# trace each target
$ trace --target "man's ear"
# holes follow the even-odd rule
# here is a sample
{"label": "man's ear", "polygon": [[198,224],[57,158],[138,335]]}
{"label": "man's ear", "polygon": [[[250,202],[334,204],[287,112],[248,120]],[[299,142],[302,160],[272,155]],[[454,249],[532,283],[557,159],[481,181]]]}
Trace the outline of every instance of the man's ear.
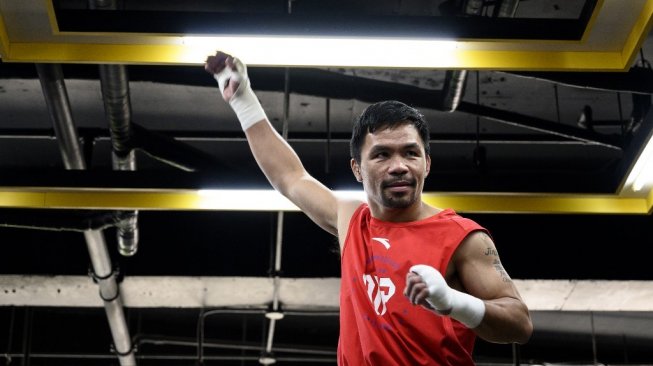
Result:
{"label": "man's ear", "polygon": [[431,159],[429,155],[426,155],[426,175],[424,176],[428,176],[430,172],[431,164]]}
{"label": "man's ear", "polygon": [[360,167],[353,157],[350,161],[351,168],[353,173],[355,177],[358,182],[362,182],[362,176],[360,171]]}

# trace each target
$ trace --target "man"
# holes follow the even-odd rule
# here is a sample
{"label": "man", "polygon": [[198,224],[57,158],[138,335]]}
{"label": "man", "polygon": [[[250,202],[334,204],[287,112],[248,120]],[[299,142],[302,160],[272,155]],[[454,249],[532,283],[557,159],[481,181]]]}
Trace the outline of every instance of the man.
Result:
{"label": "man", "polygon": [[493,343],[526,342],[533,331],[528,310],[502,265],[495,246],[485,229],[474,222],[459,216],[451,209],[440,210],[421,201],[424,181],[430,170],[428,125],[417,110],[396,101],[381,102],[368,107],[355,123],[351,144],[351,169],[356,179],[362,183],[367,196],[367,202],[341,198],[307,173],[297,155],[272,127],[251,88],[245,65],[229,55],[219,52],[207,59],[205,69],[217,79],[223,97],[237,114],[257,163],[275,189],[291,200],[320,227],[339,238],[341,253],[340,336],[338,350],[338,365],[473,365],[472,354],[475,335]]}

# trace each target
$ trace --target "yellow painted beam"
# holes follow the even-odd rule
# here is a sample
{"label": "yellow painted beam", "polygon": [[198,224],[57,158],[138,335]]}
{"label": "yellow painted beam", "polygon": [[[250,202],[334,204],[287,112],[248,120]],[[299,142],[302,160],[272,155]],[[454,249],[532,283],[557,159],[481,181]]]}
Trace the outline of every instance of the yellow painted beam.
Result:
{"label": "yellow painted beam", "polygon": [[[216,190],[208,194],[204,191],[187,190],[183,191],[123,189],[117,190],[65,189],[37,189],[13,188],[0,191],[0,207],[13,208],[121,210],[125,209],[144,210],[193,210],[248,211],[298,211],[297,207],[273,190],[258,191],[226,190]],[[461,212],[490,213],[544,213],[567,214],[648,214],[653,200],[653,192],[646,198],[626,198],[615,195],[509,194],[459,194],[426,192],[423,196],[424,201],[432,205],[443,208],[450,207]]]}
{"label": "yellow painted beam", "polygon": [[[132,45],[59,43],[12,43],[6,62],[48,62],[71,63],[115,63],[138,64],[201,64],[204,60],[197,57],[188,57],[193,53],[188,46],[176,45],[168,45],[136,44]],[[451,63],[437,66],[449,69],[527,70],[551,71],[558,70],[595,71],[622,71],[626,66],[623,61],[621,52],[594,52],[516,51],[463,50],[459,50]],[[260,65],[254,61],[251,66]]]}
{"label": "yellow painted beam", "polygon": [[587,214],[644,214],[648,212],[645,199],[639,198],[626,198],[613,195],[545,195],[509,194],[447,194],[425,193],[423,197],[424,201],[437,207],[451,207],[458,211],[465,212],[492,213],[534,213]]}
{"label": "yellow painted beam", "polygon": [[593,12],[586,26],[581,39],[581,43],[585,43],[588,39],[590,34],[600,15],[604,5],[605,0],[598,0]]}
{"label": "yellow painted beam", "polygon": [[[628,69],[653,23],[653,0],[644,0],[641,11],[632,29],[628,30],[626,42],[620,50],[601,50],[600,44],[593,51],[583,47],[590,37],[591,30],[604,10],[604,0],[600,0],[591,18],[580,42],[541,40],[521,40],[517,41],[491,40],[486,41],[462,40],[459,48],[430,63],[414,67],[481,70],[596,71],[623,71]],[[59,32],[51,0],[43,0],[52,32],[52,41],[42,42],[12,41],[4,28],[3,16],[8,14],[0,14],[0,49],[4,62],[108,63],[131,64],[166,64],[182,65],[201,64],[204,60],[206,51],[190,45],[180,44],[181,34],[73,33]],[[545,49],[522,49],[524,44],[543,44]],[[254,66],[268,66],[264,60],[247,61]],[[302,66],[289,63],[288,65],[277,64],[273,66]],[[345,65],[304,65],[309,66],[349,66]],[[547,49],[556,44],[562,45],[557,49]],[[245,60],[244,51],[237,54]],[[579,45],[576,51],[570,43]]]}
{"label": "yellow painted beam", "polygon": [[204,60],[196,60],[192,62],[184,61],[185,55],[185,50],[183,46],[173,45],[159,45],[137,44],[130,45],[120,44],[89,44],[67,43],[12,43],[11,50],[7,61],[14,62],[46,62],[69,63],[105,63],[110,64],[114,63],[127,64],[198,64]]}
{"label": "yellow painted beam", "polygon": [[643,7],[643,8],[624,45],[622,52],[624,63],[627,67],[630,67],[637,56],[642,44],[647,37],[653,24],[653,0],[647,0]]}
{"label": "yellow painted beam", "polygon": [[4,15],[0,10],[0,58],[2,58],[3,62],[6,62],[5,58],[7,58],[9,53],[10,43],[5,24],[4,19]]}

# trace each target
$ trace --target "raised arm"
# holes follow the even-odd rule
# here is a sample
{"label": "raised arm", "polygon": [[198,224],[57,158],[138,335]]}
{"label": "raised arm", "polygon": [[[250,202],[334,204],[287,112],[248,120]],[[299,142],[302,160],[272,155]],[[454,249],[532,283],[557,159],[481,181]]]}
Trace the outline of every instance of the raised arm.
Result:
{"label": "raised arm", "polygon": [[407,295],[413,303],[421,305],[433,310],[442,315],[449,315],[473,329],[478,336],[490,342],[501,343],[526,343],[532,334],[532,324],[528,310],[507,272],[503,268],[496,248],[490,237],[484,232],[478,231],[469,235],[458,248],[452,260],[454,270],[453,277],[456,283],[451,286],[460,287],[460,291],[450,288],[438,271],[431,267],[423,265],[415,266],[407,276]]}
{"label": "raised arm", "polygon": [[206,71],[214,75],[218,83],[224,99],[229,103],[237,115],[245,133],[252,152],[259,166],[274,188],[288,198],[321,227],[332,234],[337,235],[338,201],[333,192],[309,175],[295,152],[270,124],[257,98],[251,88],[245,65],[241,61],[221,52],[217,52],[215,56],[209,56],[205,65]]}

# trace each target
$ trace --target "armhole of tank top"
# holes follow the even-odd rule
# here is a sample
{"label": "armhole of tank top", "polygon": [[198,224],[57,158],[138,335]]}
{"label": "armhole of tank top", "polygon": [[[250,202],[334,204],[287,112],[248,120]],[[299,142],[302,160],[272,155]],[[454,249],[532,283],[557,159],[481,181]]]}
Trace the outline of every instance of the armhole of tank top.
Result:
{"label": "armhole of tank top", "polygon": [[361,203],[357,209],[355,210],[350,219],[346,235],[344,241],[341,253],[341,258],[344,257],[344,254],[347,247],[352,230],[352,226],[354,222],[354,219],[359,217],[360,216],[362,211],[366,205],[365,203]]}
{"label": "armhole of tank top", "polygon": [[[447,273],[450,264],[452,260],[455,253],[466,238],[470,236],[473,233],[479,231],[485,232],[486,234],[490,235],[487,229],[475,223],[475,226],[467,231],[459,240],[448,254],[447,258],[442,258],[446,261],[445,264],[444,273]],[[460,225],[459,223],[456,224]]]}

